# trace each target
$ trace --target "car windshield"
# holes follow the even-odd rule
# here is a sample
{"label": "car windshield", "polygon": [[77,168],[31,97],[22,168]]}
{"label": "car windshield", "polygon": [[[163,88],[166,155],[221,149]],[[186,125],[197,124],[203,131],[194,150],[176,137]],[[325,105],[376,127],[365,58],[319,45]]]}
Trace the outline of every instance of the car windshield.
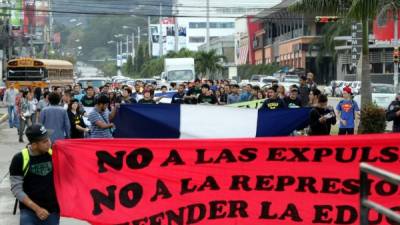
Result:
{"label": "car windshield", "polygon": [[103,80],[82,80],[78,82],[82,85],[83,88],[87,88],[89,86],[97,87],[98,88],[104,85],[105,85],[106,82]]}
{"label": "car windshield", "polygon": [[194,79],[193,72],[192,70],[178,70],[174,71],[169,71],[167,77],[167,81],[190,81]]}
{"label": "car windshield", "polygon": [[373,91],[371,92],[376,93],[392,94],[395,93],[394,88],[393,86],[372,86]]}
{"label": "car windshield", "polygon": [[265,83],[270,83],[275,82],[278,80],[274,79],[263,79],[262,82]]}

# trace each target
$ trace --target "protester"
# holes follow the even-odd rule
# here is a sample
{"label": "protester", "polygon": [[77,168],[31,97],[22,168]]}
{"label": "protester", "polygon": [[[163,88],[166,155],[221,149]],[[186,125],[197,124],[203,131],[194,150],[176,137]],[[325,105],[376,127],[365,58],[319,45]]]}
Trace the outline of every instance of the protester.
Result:
{"label": "protester", "polygon": [[316,106],[311,110],[310,115],[310,130],[309,135],[313,136],[318,135],[330,135],[331,130],[331,126],[336,124],[336,116],[332,108],[328,107],[328,100],[327,96],[321,94],[318,98],[318,102]]}
{"label": "protester", "polygon": [[340,123],[339,124],[339,135],[354,134],[355,122],[355,117],[360,114],[360,110],[357,103],[353,100],[352,99],[352,92],[350,88],[346,86],[343,90],[343,100],[341,100],[338,104],[336,108],[338,115]]}
{"label": "protester", "polygon": [[37,110],[37,117],[36,121],[40,121],[40,112],[45,108],[48,106],[49,106],[48,96],[50,92],[49,91],[45,91],[43,94],[42,99],[40,99],[39,103],[38,101],[36,112]]}
{"label": "protester", "polygon": [[210,86],[207,84],[203,84],[201,89],[202,91],[198,98],[198,104],[216,104],[218,103],[217,99],[214,94],[213,96],[211,89],[210,91]]}
{"label": "protester", "polygon": [[11,191],[18,200],[20,204],[20,225],[58,225],[60,220],[59,209],[55,191],[53,176],[52,153],[50,149],[51,143],[49,139],[49,132],[41,124],[36,124],[27,128],[26,133],[29,143],[27,147],[20,152],[14,155],[9,170],[10,175]]}
{"label": "protester", "polygon": [[40,114],[40,123],[43,124],[46,129],[51,129],[53,132],[50,137],[51,142],[53,143],[57,140],[68,138],[70,137],[70,125],[68,116],[67,111],[62,108],[64,107],[59,106],[60,98],[59,94],[55,92],[51,92],[48,97],[50,105],[42,110]]}
{"label": "protester", "polygon": [[81,86],[78,84],[76,84],[74,85],[73,98],[79,100],[77,101],[81,101],[84,96],[83,92],[81,90]]}
{"label": "protester", "polygon": [[141,82],[136,82],[135,85],[135,92],[130,96],[136,100],[136,102],[138,102],[143,98],[143,94],[142,91],[143,91],[141,86]]}
{"label": "protester", "polygon": [[247,84],[247,85],[243,87],[243,90],[241,94],[240,95],[240,101],[243,102],[249,101],[249,100],[251,96],[252,85],[251,84]]}
{"label": "protester", "polygon": [[267,98],[266,97],[264,94],[264,92],[260,90],[261,91],[258,91],[257,95],[257,99],[260,100]]}
{"label": "protester", "polygon": [[251,95],[249,99],[249,101],[257,100],[258,98],[258,93],[260,90],[259,86],[253,86],[252,90],[251,91]]}
{"label": "protester", "polygon": [[39,122],[38,121],[37,108],[38,100],[34,97],[34,93],[30,92],[29,92],[27,97],[28,97],[29,108],[29,112],[31,121],[31,124]]}
{"label": "protester", "polygon": [[219,94],[218,103],[221,105],[226,105],[228,100],[228,95],[225,90],[227,90],[223,87],[220,87],[219,90],[220,96]]}
{"label": "protester", "polygon": [[71,139],[78,138],[84,138],[85,134],[85,133],[89,132],[89,128],[84,123],[79,104],[79,101],[76,99],[72,99],[74,100],[71,100],[68,106],[68,111],[67,111],[69,119],[71,129],[70,134]]}
{"label": "protester", "polygon": [[279,85],[277,90],[278,98],[283,99],[285,99],[286,95],[286,91],[284,86],[283,85]]}
{"label": "protester", "polygon": [[310,72],[308,73],[307,74],[307,85],[310,90],[313,90],[318,88],[317,85],[314,81],[314,74]]}
{"label": "protester", "polygon": [[319,95],[320,97],[321,95],[321,91],[318,89],[314,89],[309,92],[309,102],[305,105],[309,105],[307,106],[312,107],[318,104]]}
{"label": "protester", "polygon": [[154,101],[152,92],[149,90],[145,90],[143,94],[143,98],[141,100],[140,99],[138,103],[141,104],[156,104],[156,102]]}
{"label": "protester", "polygon": [[93,138],[112,138],[112,133],[113,133],[112,129],[115,128],[114,124],[110,122],[115,116],[116,108],[117,107],[113,108],[111,112],[108,110],[109,98],[105,95],[101,94],[97,96],[96,97],[96,102],[95,106],[91,112],[89,114],[88,119],[91,124],[90,131],[90,137]]}
{"label": "protester", "polygon": [[282,109],[286,108],[286,105],[282,99],[278,98],[278,94],[277,92],[278,86],[276,85],[271,86],[273,87],[268,88],[268,99],[266,99],[261,107],[262,109],[273,110]]}
{"label": "protester", "polygon": [[309,97],[311,89],[308,86],[306,82],[307,82],[307,77],[303,76],[301,76],[300,79],[299,96],[303,107],[309,105],[309,101],[310,101]]}
{"label": "protester", "polygon": [[400,131],[400,92],[398,92],[395,100],[391,102],[391,103],[388,108],[386,115],[387,122],[388,121],[393,121],[393,132],[399,133]]}
{"label": "protester", "polygon": [[83,96],[81,100],[82,105],[85,107],[94,107],[95,105],[95,97],[94,93],[95,95],[94,88],[92,86],[88,86],[86,90],[86,95]]}
{"label": "protester", "polygon": [[299,97],[298,96],[298,90],[293,88],[293,89],[290,90],[289,96],[285,97],[284,100],[284,101],[288,108],[300,108],[302,107],[302,103]]}
{"label": "protester", "polygon": [[181,83],[178,87],[178,92],[173,95],[171,103],[174,104],[182,104],[184,103],[185,93],[185,86],[182,84]]}
{"label": "protester", "polygon": [[42,89],[40,87],[36,87],[34,90],[34,97],[37,101],[38,102],[39,102],[42,96]]}
{"label": "protester", "polygon": [[65,109],[63,110],[68,110],[68,106],[72,98],[71,93],[71,91],[67,91],[69,90],[65,91],[64,90],[64,94],[62,96],[61,106]]}
{"label": "protester", "polygon": [[120,103],[123,104],[133,104],[138,102],[132,97],[132,90],[128,87],[127,87],[123,89],[122,93],[122,97]]}
{"label": "protester", "polygon": [[227,104],[232,104],[240,102],[240,97],[239,93],[240,89],[239,85],[235,84],[236,85],[232,85],[231,90],[231,94],[228,95],[228,99]]}
{"label": "protester", "polygon": [[3,98],[3,104],[7,106],[8,118],[9,127],[11,128],[15,127],[18,128],[19,126],[19,117],[17,113],[16,104],[16,98],[18,94],[18,90],[15,87],[14,83],[12,82],[9,83],[9,87],[5,92]]}
{"label": "protester", "polygon": [[27,90],[23,90],[21,94],[21,97],[19,101],[19,107],[18,105],[19,110],[18,110],[20,114],[19,115],[19,128],[18,132],[19,136],[19,142],[22,143],[23,141],[23,137],[25,130],[26,127],[32,125],[32,117],[31,119],[32,113],[32,109],[29,107],[33,106],[29,103],[28,97],[29,91]]}

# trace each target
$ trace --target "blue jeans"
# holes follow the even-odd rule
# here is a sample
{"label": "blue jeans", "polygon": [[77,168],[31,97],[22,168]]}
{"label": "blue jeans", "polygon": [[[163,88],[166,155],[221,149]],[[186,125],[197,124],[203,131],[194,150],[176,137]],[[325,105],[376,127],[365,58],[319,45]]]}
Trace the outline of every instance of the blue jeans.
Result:
{"label": "blue jeans", "polygon": [[34,212],[30,210],[26,209],[21,209],[20,212],[20,225],[59,225],[60,217],[59,213],[51,213],[47,219],[45,220],[40,220]]}
{"label": "blue jeans", "polygon": [[19,118],[17,114],[15,106],[8,106],[7,109],[8,107],[9,126],[10,128],[14,127],[18,128],[19,126]]}

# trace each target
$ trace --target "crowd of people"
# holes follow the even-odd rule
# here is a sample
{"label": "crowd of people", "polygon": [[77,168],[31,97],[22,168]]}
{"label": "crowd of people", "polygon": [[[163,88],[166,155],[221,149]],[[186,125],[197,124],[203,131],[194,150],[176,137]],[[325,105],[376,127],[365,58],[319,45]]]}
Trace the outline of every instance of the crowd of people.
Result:
{"label": "crowd of people", "polygon": [[[9,123],[10,128],[14,127],[18,129],[19,141],[23,142],[24,131],[28,125],[38,123],[42,124],[48,129],[55,130],[51,137],[51,141],[66,138],[111,138],[116,125],[112,123],[120,104],[164,104],[167,94],[171,104],[199,104],[224,105],[257,100],[263,100],[262,108],[269,110],[292,108],[313,107],[310,114],[310,124],[307,135],[328,135],[331,131],[331,126],[339,122],[339,134],[354,134],[355,120],[360,113],[359,105],[352,99],[352,89],[346,86],[343,91],[343,98],[335,108],[328,105],[327,96],[323,95],[315,83],[312,74],[307,76],[300,76],[300,85],[292,85],[287,91],[283,85],[274,82],[266,88],[263,88],[249,84],[241,87],[236,84],[232,84],[227,80],[196,80],[192,82],[186,82],[179,84],[171,83],[169,89],[165,86],[158,87],[154,84],[137,81],[133,87],[121,84],[115,85],[107,84],[99,88],[89,86],[84,89],[78,84],[71,86],[48,88],[21,89],[17,90],[12,82],[6,91],[3,101],[8,107]],[[399,131],[399,98],[388,109],[388,120],[394,120],[394,131]]]}
{"label": "crowd of people", "polygon": [[[169,91],[165,85],[159,88],[155,85],[137,81],[133,88],[126,85],[113,86],[108,84],[98,89],[89,86],[83,90],[79,84],[63,87],[55,87],[51,90],[38,88],[17,90],[11,82],[3,100],[8,109],[9,121],[10,128],[18,128],[19,142],[24,142],[23,138],[25,133],[29,143],[25,149],[14,155],[10,167],[10,176],[11,190],[20,204],[20,224],[59,224],[60,217],[58,205],[54,187],[51,144],[58,139],[71,138],[112,138],[115,126],[112,122],[121,104],[166,104],[162,100],[172,89],[173,93],[171,104],[200,104],[223,105],[256,100],[263,100],[262,108],[266,110],[292,109],[306,107],[310,107],[308,135],[329,135],[332,126],[339,122],[339,135],[354,134],[355,119],[360,113],[359,107],[352,97],[352,90],[347,86],[343,91],[343,98],[334,108],[328,105],[328,96],[324,96],[310,77],[301,77],[300,85],[292,85],[287,91],[283,85],[272,84],[267,88],[263,89],[257,86],[247,85],[240,87],[227,81],[198,80],[177,85],[172,83]],[[394,132],[400,132],[400,92],[387,110],[387,119],[394,122]],[[160,91],[159,95],[155,96],[155,91]]]}

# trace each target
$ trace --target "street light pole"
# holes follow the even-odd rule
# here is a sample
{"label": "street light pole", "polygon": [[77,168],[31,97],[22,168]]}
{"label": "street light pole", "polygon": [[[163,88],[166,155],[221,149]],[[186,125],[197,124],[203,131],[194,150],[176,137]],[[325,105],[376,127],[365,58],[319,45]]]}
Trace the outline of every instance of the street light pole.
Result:
{"label": "street light pole", "polygon": [[161,58],[163,54],[163,41],[162,24],[162,4],[160,1],[160,11],[159,26],[160,24],[159,29],[160,27],[159,32],[159,57]]}
{"label": "street light pole", "polygon": [[207,10],[206,8],[207,13],[206,18],[207,16],[206,20],[207,18],[206,27],[206,49],[208,53],[210,50],[210,5],[209,0],[206,0],[206,4]]}
{"label": "street light pole", "polygon": [[[393,15],[394,21],[394,49],[398,49],[399,42],[398,37],[398,12],[397,7],[394,11],[394,17]],[[394,86],[396,93],[399,91],[398,82],[399,63],[394,63]]]}
{"label": "street light pole", "polygon": [[149,58],[151,58],[152,54],[152,44],[151,31],[150,22],[151,24],[150,17],[149,15],[148,18],[148,50]]}

